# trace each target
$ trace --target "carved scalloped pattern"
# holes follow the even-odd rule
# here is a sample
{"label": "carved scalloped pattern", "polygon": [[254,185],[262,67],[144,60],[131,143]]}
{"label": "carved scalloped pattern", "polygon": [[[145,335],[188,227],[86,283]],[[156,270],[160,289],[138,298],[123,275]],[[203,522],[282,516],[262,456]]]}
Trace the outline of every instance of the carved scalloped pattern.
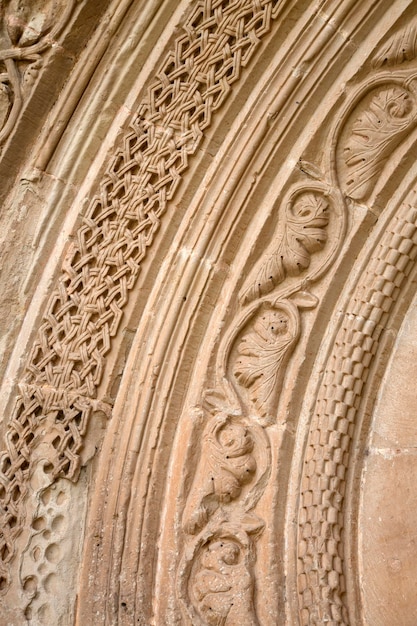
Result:
{"label": "carved scalloped pattern", "polygon": [[335,342],[336,347],[328,363],[312,420],[301,480],[301,503],[299,515],[298,567],[299,575],[298,580],[301,626],[323,623],[333,626],[347,626],[349,622],[347,610],[343,603],[345,587],[343,571],[343,506],[350,449],[358,410],[373,358],[377,352],[381,335],[404,282],[414,266],[417,255],[417,208],[403,206],[393,222],[392,229],[385,233],[377,251],[357,289],[351,308],[345,316]]}
{"label": "carved scalloped pattern", "polygon": [[37,339],[29,357],[24,383],[8,428],[7,447],[0,460],[0,503],[2,522],[2,534],[0,540],[0,590],[7,587],[8,563],[12,557],[14,542],[23,522],[21,506],[31,468],[32,452],[40,437],[39,426],[47,420],[54,422],[56,437],[51,443],[51,477],[64,476],[76,479],[80,463],[79,453],[91,403],[101,379],[112,340],[117,333],[129,293],[134,286],[148,247],[152,244],[168,202],[173,196],[188,165],[189,158],[196,152],[216,110],[222,106],[236,81],[271,27],[278,5],[277,0],[206,0],[198,2],[149,88],[147,97],[133,117],[120,148],[112,159],[100,185],[99,194],[92,200],[67,256],[58,285],[50,299]]}

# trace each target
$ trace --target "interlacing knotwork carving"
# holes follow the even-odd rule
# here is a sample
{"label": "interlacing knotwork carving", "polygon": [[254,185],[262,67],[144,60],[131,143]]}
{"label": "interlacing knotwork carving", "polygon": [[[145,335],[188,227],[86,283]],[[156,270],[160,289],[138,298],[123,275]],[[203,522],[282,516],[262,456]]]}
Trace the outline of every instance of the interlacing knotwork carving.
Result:
{"label": "interlacing knotwork carving", "polygon": [[68,22],[78,0],[4,0],[0,7],[0,144],[4,142],[11,133],[21,111],[25,98],[32,87],[42,65],[44,55],[53,45],[57,46],[57,39]]}
{"label": "interlacing knotwork carving", "polygon": [[302,626],[325,623],[331,626],[345,626],[349,623],[347,610],[343,603],[344,584],[342,535],[344,527],[343,506],[351,446],[360,399],[368,378],[370,368],[379,346],[381,335],[400,291],[417,259],[417,208],[403,205],[388,231],[383,236],[377,251],[359,284],[336,338],[335,347],[327,365],[311,424],[301,483],[301,501],[299,519],[299,589]]}
{"label": "interlacing knotwork carving", "polygon": [[152,244],[162,216],[188,166],[188,160],[197,150],[215,112],[220,108],[265,35],[269,32],[279,4],[276,0],[207,0],[197,3],[149,87],[147,96],[132,119],[117,153],[112,159],[100,185],[99,192],[90,204],[67,255],[58,285],[50,299],[36,342],[30,354],[21,393],[8,428],[7,451],[2,454],[0,469],[2,524],[2,537],[0,541],[0,587],[7,587],[7,564],[13,552],[13,543],[23,524],[22,501],[36,446],[42,437],[42,424],[53,422],[55,435],[50,447],[48,471],[52,477],[63,476],[75,479],[79,469],[83,434],[111,344],[119,328],[124,308],[137,277],[148,247]]}

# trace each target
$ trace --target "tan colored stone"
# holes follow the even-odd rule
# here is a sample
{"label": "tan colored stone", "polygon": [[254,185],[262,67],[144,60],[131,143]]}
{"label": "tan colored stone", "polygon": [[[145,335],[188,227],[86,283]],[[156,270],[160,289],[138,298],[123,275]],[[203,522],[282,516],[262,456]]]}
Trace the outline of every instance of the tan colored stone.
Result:
{"label": "tan colored stone", "polygon": [[207,626],[359,626],[411,625],[416,621],[414,547],[414,385],[417,216],[415,147],[417,128],[417,13],[412,0],[381,1],[243,0],[142,0],[10,2],[1,9],[0,72],[1,212],[0,405],[2,409],[0,469],[0,624]]}

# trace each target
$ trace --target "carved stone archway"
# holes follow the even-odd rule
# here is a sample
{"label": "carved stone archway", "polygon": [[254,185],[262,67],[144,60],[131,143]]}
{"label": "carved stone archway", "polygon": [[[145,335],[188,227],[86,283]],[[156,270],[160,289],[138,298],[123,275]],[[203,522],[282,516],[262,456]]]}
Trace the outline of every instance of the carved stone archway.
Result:
{"label": "carved stone archway", "polygon": [[416,496],[407,468],[413,468],[416,439],[412,406],[417,242],[417,15],[413,1],[297,0],[125,0],[31,3],[9,1],[2,10],[1,171],[4,176],[2,228],[3,303],[1,393],[3,450],[0,460],[1,537],[0,542],[0,615],[7,625],[31,624],[289,626],[414,625],[416,618],[413,512]]}

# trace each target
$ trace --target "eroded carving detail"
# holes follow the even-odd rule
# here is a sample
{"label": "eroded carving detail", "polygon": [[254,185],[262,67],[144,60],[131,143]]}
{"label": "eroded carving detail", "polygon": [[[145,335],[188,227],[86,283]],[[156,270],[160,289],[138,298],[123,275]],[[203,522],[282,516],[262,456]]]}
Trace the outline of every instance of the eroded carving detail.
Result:
{"label": "eroded carving detail", "polygon": [[237,384],[235,384],[240,396],[246,391],[246,405],[253,414],[253,408],[261,424],[273,423],[276,417],[275,412],[277,400],[281,389],[286,363],[298,339],[300,330],[299,314],[296,306],[287,300],[271,304],[267,302],[262,305],[237,339],[236,356],[233,362],[233,375]]}
{"label": "eroded carving detail", "polygon": [[262,526],[256,518],[248,519],[247,523],[233,524],[227,523],[221,524],[214,530],[209,530],[196,539],[183,560],[180,573],[181,586],[179,596],[193,624],[200,626],[233,626],[237,624],[247,626],[256,626],[258,622],[254,606],[254,588],[252,571],[254,559],[253,540],[262,530]]}
{"label": "eroded carving detail", "polygon": [[226,504],[239,497],[242,490],[242,486],[250,482],[253,478],[257,467],[255,458],[253,454],[254,440],[247,426],[239,422],[235,417],[220,413],[210,420],[202,437],[202,457],[200,461],[194,483],[194,487],[190,494],[184,514],[183,519],[184,530],[190,534],[194,534],[206,524],[209,518],[221,504]]}
{"label": "eroded carving detail", "polygon": [[8,563],[12,557],[14,542],[22,527],[24,515],[22,503],[26,490],[26,482],[32,470],[33,451],[43,437],[40,425],[47,420],[54,422],[55,436],[52,447],[50,474],[53,481],[58,475],[76,479],[80,465],[80,453],[90,405],[102,377],[106,356],[119,327],[124,308],[137,277],[148,247],[152,244],[161,219],[187,168],[189,159],[197,151],[214,112],[222,106],[242,71],[269,30],[277,12],[276,0],[241,0],[230,3],[208,0],[198,4],[186,21],[172,51],[167,55],[148,91],[148,96],[133,116],[122,145],[112,159],[101,183],[99,193],[92,201],[67,255],[59,283],[50,299],[36,342],[31,352],[19,398],[8,429],[7,450],[3,453],[0,470],[0,499],[3,534],[0,543],[0,589],[7,589]]}
{"label": "eroded carving detail", "polygon": [[417,208],[403,205],[382,239],[378,249],[358,287],[335,341],[335,348],[327,364],[311,425],[301,481],[301,502],[299,516],[299,541],[298,545],[300,612],[302,626],[324,623],[334,626],[348,626],[349,620],[343,601],[345,587],[343,571],[343,507],[347,470],[349,465],[350,449],[357,414],[372,361],[378,349],[381,335],[401,289],[417,258]]}
{"label": "eroded carving detail", "polygon": [[373,90],[370,95],[365,97],[366,103],[364,109],[359,113],[354,113],[352,122],[347,123],[351,129],[349,137],[341,146],[341,164],[340,169],[344,188],[349,196],[356,200],[363,200],[369,196],[384,166],[392,152],[415,124],[417,112],[415,94],[410,87],[410,78],[409,86],[387,85]]}
{"label": "eroded carving detail", "polygon": [[374,68],[379,68],[385,66],[393,66],[401,64],[405,62],[415,60],[417,53],[417,22],[414,20],[409,23],[393,34],[381,48],[375,56],[373,60],[373,64]]}
{"label": "eroded carving detail", "polygon": [[57,45],[57,38],[69,20],[77,0],[48,0],[36,1],[6,0],[0,8],[1,39],[0,60],[0,144],[4,142],[10,134],[17,120],[25,100],[34,82],[43,63],[43,56],[53,45]]}
{"label": "eroded carving detail", "polygon": [[[279,231],[265,263],[263,258],[255,269],[256,286],[252,275],[241,293],[241,303],[247,303],[222,340],[217,357],[216,378],[219,391],[206,393],[204,397],[208,412],[214,413],[204,430],[201,440],[201,455],[184,511],[183,524],[185,544],[183,560],[179,574],[179,596],[188,615],[202,624],[257,623],[253,606],[254,580],[249,584],[249,570],[223,568],[220,573],[204,566],[191,547],[210,529],[217,531],[223,523],[231,524],[236,530],[230,539],[233,545],[238,533],[249,533],[248,523],[257,528],[264,525],[253,512],[266,487],[270,471],[269,439],[266,427],[275,423],[278,403],[287,363],[300,336],[300,310],[314,308],[319,303],[315,296],[301,288],[308,278],[311,282],[326,268],[337,248],[337,239],[328,252],[307,273],[313,252],[322,250],[327,240],[327,228],[331,220],[329,208],[336,202],[320,181],[311,189],[296,187],[287,195],[283,219],[278,224]],[[234,615],[227,595],[230,591],[236,597],[237,575],[241,576],[239,593],[246,607],[243,614],[229,619],[226,615]],[[264,296],[288,277],[297,277],[303,273],[303,277],[283,287],[285,295]],[[218,564],[223,552],[215,542],[214,553],[207,545],[207,554]],[[254,563],[256,554],[256,533],[251,540]],[[222,610],[211,612],[218,602]],[[186,596],[184,587],[195,590]],[[228,545],[226,552],[238,553]],[[338,226],[343,228],[343,217]]]}
{"label": "eroded carving detail", "polygon": [[257,623],[253,605],[254,583],[251,569],[255,554],[252,542],[263,529],[264,523],[252,512],[264,490],[270,470],[270,449],[268,436],[259,425],[253,424],[241,414],[231,413],[226,397],[221,393],[208,391],[205,400],[206,410],[213,414],[209,418],[202,437],[200,458],[183,514],[183,527],[185,535],[185,549],[179,570],[178,595],[184,610],[192,618],[192,623],[204,625],[241,623],[250,625]]}

